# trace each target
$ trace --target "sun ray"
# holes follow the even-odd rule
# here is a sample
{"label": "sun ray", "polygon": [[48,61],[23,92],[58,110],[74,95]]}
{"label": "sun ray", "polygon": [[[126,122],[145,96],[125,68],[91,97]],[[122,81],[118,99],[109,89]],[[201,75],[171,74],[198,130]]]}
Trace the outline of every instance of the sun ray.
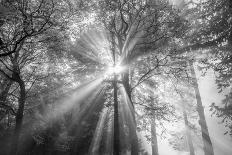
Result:
{"label": "sun ray", "polygon": [[105,108],[104,108],[101,113],[96,127],[95,131],[90,147],[89,151],[89,155],[95,155],[99,154],[99,150],[101,141],[102,140],[103,130],[105,123],[106,119],[109,109]]}
{"label": "sun ray", "polygon": [[66,99],[61,103],[57,106],[52,109],[52,111],[48,112],[47,115],[46,119],[49,121],[51,121],[55,120],[65,113],[69,111],[73,108],[74,105],[80,104],[80,102],[81,102],[90,95],[91,92],[101,84],[102,80],[101,78],[94,80],[83,86],[82,86],[69,97]]}

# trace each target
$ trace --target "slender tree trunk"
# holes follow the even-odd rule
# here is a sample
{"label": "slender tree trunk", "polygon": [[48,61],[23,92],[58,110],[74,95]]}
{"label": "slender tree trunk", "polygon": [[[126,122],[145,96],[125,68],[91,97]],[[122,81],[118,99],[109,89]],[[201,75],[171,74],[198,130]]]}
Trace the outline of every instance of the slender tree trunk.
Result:
{"label": "slender tree trunk", "polygon": [[113,147],[112,143],[113,145],[112,141],[113,137],[112,139],[113,124],[111,112],[111,110],[110,110],[107,116],[107,117],[106,121],[107,119],[106,125],[107,123],[106,135],[105,139],[106,139],[104,142],[104,148],[105,146],[104,153],[106,155],[112,155],[113,151]]}
{"label": "slender tree trunk", "polygon": [[186,133],[188,144],[189,149],[190,153],[190,155],[195,155],[194,149],[192,141],[191,132],[190,133],[189,129],[188,125],[189,127],[188,123],[186,111],[183,111],[184,120],[185,124]]}
{"label": "slender tree trunk", "polygon": [[13,139],[11,154],[14,155],[18,154],[18,146],[20,135],[21,130],[23,121],[23,116],[24,108],[26,97],[25,84],[23,80],[19,77],[17,77],[17,81],[19,85],[20,89],[20,95],[18,103],[19,103],[18,108],[16,115],[16,121],[15,130],[13,136],[13,138],[12,141]]}
{"label": "slender tree trunk", "polygon": [[126,92],[133,107],[132,115],[133,117],[132,123],[131,121],[129,127],[130,135],[131,151],[131,155],[137,155],[139,154],[139,150],[138,141],[136,130],[136,122],[135,117],[134,106],[131,98],[131,94],[129,80],[129,67],[123,74],[123,84],[125,88]]}
{"label": "slender tree trunk", "polygon": [[193,83],[196,96],[197,102],[197,111],[199,115],[199,123],[201,127],[202,136],[204,148],[204,151],[205,155],[214,155],[212,143],[210,138],[206,121],[204,112],[204,108],[203,108],[200,94],[197,81],[196,75],[194,69],[193,63],[192,61],[188,62],[190,63],[191,74],[193,79]]}
{"label": "slender tree trunk", "polygon": [[[113,131],[114,135],[112,136],[114,136],[113,143],[113,155],[120,155],[120,137],[119,139],[120,134],[119,131],[120,133],[119,122],[119,113],[118,102],[118,98],[117,91],[118,93],[117,86],[117,77],[116,73],[114,73],[113,86],[114,103],[114,122]],[[113,34],[111,34],[112,48],[112,55],[114,68],[116,66],[116,62],[117,58],[116,59],[115,42],[115,35]]]}
{"label": "slender tree trunk", "polygon": [[187,116],[186,109],[184,103],[182,104],[183,110],[183,114],[185,126],[186,133],[188,145],[189,149],[190,155],[195,155],[193,144],[192,140],[191,133],[189,130],[189,125]]}
{"label": "slender tree trunk", "polygon": [[113,155],[120,155],[120,146],[119,131],[119,119],[118,106],[117,91],[117,82],[116,75],[114,75],[113,87],[114,89],[114,148]]}
{"label": "slender tree trunk", "polygon": [[152,144],[151,142],[152,148],[152,155],[158,155],[158,144],[157,139],[156,126],[155,119],[155,115],[153,114],[151,121],[151,132]]}
{"label": "slender tree trunk", "polygon": [[187,115],[186,110],[186,104],[183,102],[185,101],[183,96],[180,92],[180,96],[182,100],[181,103],[182,101],[182,109],[184,120],[186,133],[187,141],[189,149],[190,155],[195,155],[194,147],[193,145],[191,133],[189,129],[189,124]]}

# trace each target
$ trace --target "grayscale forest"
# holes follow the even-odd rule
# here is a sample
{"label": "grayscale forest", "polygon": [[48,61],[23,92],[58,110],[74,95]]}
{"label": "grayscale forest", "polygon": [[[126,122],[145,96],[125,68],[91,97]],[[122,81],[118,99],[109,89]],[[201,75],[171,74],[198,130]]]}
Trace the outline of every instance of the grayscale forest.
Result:
{"label": "grayscale forest", "polygon": [[0,0],[0,155],[232,155],[232,0],[226,0]]}

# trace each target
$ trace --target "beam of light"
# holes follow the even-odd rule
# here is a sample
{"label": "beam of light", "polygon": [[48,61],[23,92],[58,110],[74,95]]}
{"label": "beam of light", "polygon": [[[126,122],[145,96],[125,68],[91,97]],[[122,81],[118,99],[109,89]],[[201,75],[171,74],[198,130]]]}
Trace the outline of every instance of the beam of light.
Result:
{"label": "beam of light", "polygon": [[[137,28],[137,24],[133,24],[130,29],[130,31],[129,31],[124,44],[122,50],[122,52],[121,59],[119,64],[122,64],[124,60],[126,60],[130,55],[131,57],[134,48],[137,43],[140,43],[138,42],[143,40],[141,39],[144,33],[145,32],[139,31],[138,33]],[[133,58],[135,58],[134,56]]]}
{"label": "beam of light", "polygon": [[85,32],[80,36],[81,41],[79,40],[81,43],[82,44],[76,43],[72,46],[71,51],[75,57],[75,54],[77,54],[76,56],[82,55],[82,56],[92,60],[98,63],[100,62],[102,64],[111,64],[113,63],[112,56],[110,52],[111,51],[110,44],[108,38],[109,38],[108,34],[109,35],[106,31],[97,29],[93,29]]}
{"label": "beam of light", "polygon": [[76,122],[80,122],[82,121],[95,111],[95,110],[99,105],[95,103],[98,103],[99,99],[103,96],[104,92],[104,86],[100,87],[99,87],[93,90],[92,94],[88,96],[88,97],[85,101],[85,102],[80,105],[79,103],[78,106],[72,109],[72,113],[73,113],[72,117],[72,121],[69,127],[70,128],[72,128],[75,124]]}
{"label": "beam of light", "polygon": [[88,97],[95,88],[99,87],[99,86],[103,80],[104,79],[99,78],[97,79],[92,81],[83,86],[79,86],[82,87],[75,92],[69,97],[67,98],[61,103],[57,106],[53,108],[53,110],[49,112],[46,118],[47,118],[48,122],[51,121],[55,120],[60,116],[61,116],[72,109],[74,105],[79,105],[84,99],[88,98]]}
{"label": "beam of light", "polygon": [[[38,129],[37,133],[43,132],[43,130],[46,130],[49,126],[55,122],[60,119],[60,117],[66,113],[67,112],[72,110],[74,106],[78,107],[81,102],[90,96],[93,91],[101,88],[100,85],[103,80],[102,78],[98,78],[96,79],[85,83],[81,85],[74,91],[69,93],[72,94],[68,97],[67,97],[58,103],[52,108],[47,107],[47,110],[42,114],[44,115],[39,114],[35,114],[37,118],[35,121],[31,122],[30,122],[31,129]],[[24,145],[19,148],[22,150],[27,149],[28,146],[31,146],[29,145],[35,141],[32,139],[30,134],[31,132],[29,128],[23,129],[27,132],[23,132],[26,133],[22,135],[22,137],[27,145]]]}
{"label": "beam of light", "polygon": [[[104,86],[102,86],[102,87],[94,89],[91,93],[91,96],[88,96],[88,97],[85,101],[81,103],[81,105],[77,107],[72,109],[71,116],[71,121],[68,125],[67,130],[69,133],[72,133],[72,136],[75,137],[74,141],[76,141],[73,143],[77,145],[74,145],[74,149],[77,150],[76,146],[78,145],[77,143],[78,143],[79,139],[82,135],[83,132],[82,132],[85,127],[84,123],[85,124],[91,116],[92,115],[99,109],[99,106],[102,107],[104,102],[101,100],[103,100],[103,96],[105,92]],[[90,149],[89,150],[90,152]]]}
{"label": "beam of light", "polygon": [[123,111],[124,109],[126,113],[125,113],[127,116],[129,120],[131,125],[133,125],[134,128],[136,126],[134,116],[134,109],[130,100],[124,86],[122,88],[121,86],[119,90],[123,97],[124,103],[124,107]]}
{"label": "beam of light", "polygon": [[[126,91],[124,86],[123,86],[119,88],[119,91],[122,97],[121,108],[121,113],[122,111],[121,117],[122,115],[122,121],[126,123],[121,124],[126,126],[123,129],[125,130],[122,132],[127,132],[124,134],[127,134],[129,138],[125,139],[127,144],[128,144],[130,147],[132,143],[130,143],[134,140],[134,136],[137,136],[136,127],[137,127],[136,125],[134,113],[134,109]],[[126,155],[128,152],[129,154],[128,150],[124,150]],[[135,130],[135,133],[132,131]]]}
{"label": "beam of light", "polygon": [[104,155],[109,155],[109,154],[111,155],[113,151],[113,117],[112,108],[110,112],[109,112],[107,125],[106,134],[106,139],[105,144]]}
{"label": "beam of light", "polygon": [[[60,119],[61,116],[70,111],[75,107],[77,111],[81,111],[79,110],[80,106],[80,103],[87,98],[88,98],[94,89],[99,88],[99,86],[103,80],[102,78],[99,78],[92,81],[86,83],[80,86],[68,97],[64,99],[58,103],[53,107],[48,109],[43,115],[42,117],[41,115],[39,120],[42,120],[44,125],[43,127],[45,130],[48,126],[50,124]],[[33,124],[36,126],[40,124],[39,123],[35,121]]]}
{"label": "beam of light", "polygon": [[99,154],[99,150],[102,138],[104,126],[105,124],[107,113],[108,115],[108,110],[105,108],[104,108],[101,113],[96,127],[95,131],[90,147],[89,151],[89,155],[95,155]]}
{"label": "beam of light", "polygon": [[[100,88],[91,96],[90,97],[89,102],[85,102],[79,107],[78,107],[80,110],[73,109],[71,113],[71,117],[72,117],[70,122],[68,125],[67,130],[70,134],[71,132],[74,138],[75,137],[74,141],[78,141],[79,138],[78,137],[82,136],[82,132],[85,127],[85,123],[91,116],[92,115],[97,111],[98,111],[99,107],[103,106],[103,103],[105,103],[101,101],[104,94],[104,88]],[[75,144],[74,149],[76,149],[76,145]]]}
{"label": "beam of light", "polygon": [[126,154],[126,152],[130,150],[126,149],[123,148],[129,148],[130,146],[130,135],[129,133],[130,119],[127,114],[131,112],[128,112],[127,107],[126,105],[124,96],[123,96],[120,91],[119,110],[119,117],[120,133],[120,141],[121,139],[122,143],[120,143],[120,146],[122,154]]}

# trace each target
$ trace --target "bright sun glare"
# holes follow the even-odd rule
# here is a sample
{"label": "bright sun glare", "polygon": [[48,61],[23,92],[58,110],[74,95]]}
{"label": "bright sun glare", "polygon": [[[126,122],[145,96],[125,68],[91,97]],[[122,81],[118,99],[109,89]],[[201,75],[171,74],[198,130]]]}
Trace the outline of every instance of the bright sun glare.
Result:
{"label": "bright sun glare", "polygon": [[123,71],[124,67],[117,65],[115,66],[110,66],[107,71],[107,74],[111,75],[109,74],[115,74],[113,73],[117,74]]}

